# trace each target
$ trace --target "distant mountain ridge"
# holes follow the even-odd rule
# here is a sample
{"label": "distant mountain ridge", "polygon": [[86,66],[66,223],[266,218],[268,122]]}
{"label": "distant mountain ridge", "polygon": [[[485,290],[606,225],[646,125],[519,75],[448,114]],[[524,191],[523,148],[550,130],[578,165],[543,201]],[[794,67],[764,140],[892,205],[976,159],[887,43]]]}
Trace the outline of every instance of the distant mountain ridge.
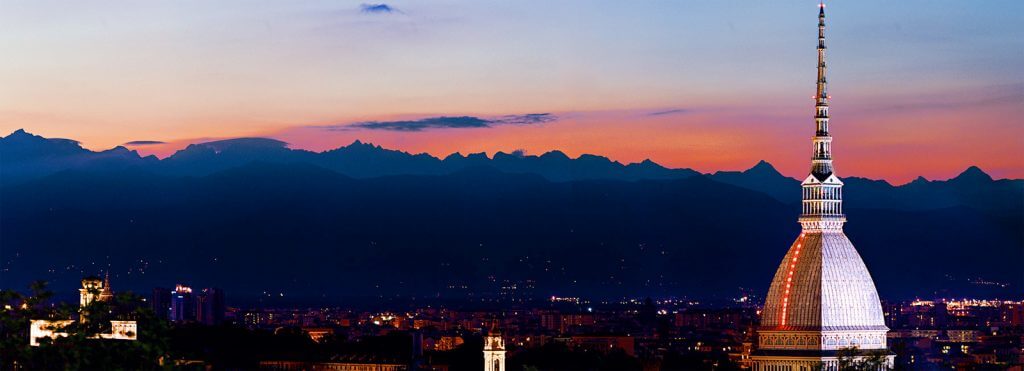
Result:
{"label": "distant mountain ridge", "polygon": [[142,157],[136,152],[121,146],[108,150],[96,152],[82,148],[77,141],[67,139],[47,138],[31,134],[20,129],[5,137],[0,138],[0,184],[8,184],[36,178],[64,170],[73,169],[116,169],[128,167],[157,164],[158,160],[155,156]]}
{"label": "distant mountain ridge", "polygon": [[[193,144],[162,160],[120,147],[100,153],[84,149],[72,140],[43,138],[20,131],[0,139],[0,265],[4,287],[21,287],[35,279],[51,280],[57,288],[72,289],[82,274],[111,266],[117,279],[139,290],[177,282],[213,282],[240,296],[279,291],[307,295],[404,295],[455,296],[467,294],[459,286],[494,295],[504,286],[534,287],[537,295],[565,294],[613,297],[625,295],[732,295],[742,286],[763,295],[775,267],[798,231],[799,180],[785,177],[764,160],[746,171],[703,174],[687,169],[668,169],[649,161],[626,165],[588,154],[574,159],[556,151],[533,157],[514,154],[453,154],[442,159],[423,154],[415,155],[360,142],[322,153],[288,149],[283,142],[258,137]],[[863,178],[843,177],[847,228],[885,297],[952,294],[1019,295],[1024,284],[1018,265],[1024,258],[1024,180],[995,180],[974,166],[946,182],[920,179],[901,186]],[[998,282],[982,287],[972,282]]]}
{"label": "distant mountain ridge", "polygon": [[[763,193],[785,203],[800,202],[799,180],[784,176],[769,163],[762,160],[746,171],[719,171],[712,174],[702,174],[691,169],[670,169],[649,160],[625,165],[601,156],[585,154],[573,159],[557,149],[538,156],[497,152],[490,158],[484,153],[463,154],[456,152],[442,159],[424,153],[412,154],[356,140],[352,144],[319,153],[300,149],[289,149],[284,141],[266,138],[239,138],[191,144],[162,160],[152,156],[142,156],[121,146],[105,151],[95,152],[83,148],[74,140],[45,138],[20,130],[0,139],[0,185],[21,183],[66,170],[111,171],[135,169],[168,176],[202,176],[256,162],[284,164],[309,164],[355,178],[366,178],[396,175],[443,175],[477,167],[490,167],[506,173],[536,174],[548,180],[558,182],[586,180],[623,180],[627,181],[680,179],[703,175],[715,181]],[[921,177],[907,184],[894,186],[885,181],[852,176],[844,178],[847,204],[867,208],[904,209],[935,209],[961,205],[996,210],[1024,202],[1024,180],[1006,179],[994,180],[977,166],[972,166],[955,178],[944,181],[929,181]]]}
{"label": "distant mountain ridge", "polygon": [[678,179],[701,174],[689,169],[668,169],[649,160],[625,165],[601,156],[584,154],[573,160],[560,151],[548,152],[539,156],[509,154],[497,151],[491,159],[483,153],[465,155],[455,153],[441,159],[425,154],[414,154],[385,148],[357,140],[349,145],[320,153],[287,148],[284,142],[266,138],[240,138],[192,144],[160,161],[153,156],[141,157],[137,152],[121,147],[106,151],[95,152],[82,148],[75,141],[59,139],[47,139],[19,130],[6,137],[0,138],[0,163],[5,169],[5,178],[1,182],[10,184],[33,179],[63,170],[84,168],[101,169],[143,168],[158,174],[181,175],[204,175],[258,161],[274,163],[308,163],[357,178],[393,175],[428,175],[449,174],[469,167],[490,166],[504,172],[537,174],[553,181],[566,181],[592,179],[638,180],[643,179]]}
{"label": "distant mountain ridge", "polygon": [[758,191],[769,195],[781,201],[788,202],[794,202],[799,201],[800,194],[799,181],[795,179],[784,176],[775,169],[772,165],[762,159],[753,167],[747,170],[741,172],[733,171],[719,171],[710,175],[711,178],[720,182]]}

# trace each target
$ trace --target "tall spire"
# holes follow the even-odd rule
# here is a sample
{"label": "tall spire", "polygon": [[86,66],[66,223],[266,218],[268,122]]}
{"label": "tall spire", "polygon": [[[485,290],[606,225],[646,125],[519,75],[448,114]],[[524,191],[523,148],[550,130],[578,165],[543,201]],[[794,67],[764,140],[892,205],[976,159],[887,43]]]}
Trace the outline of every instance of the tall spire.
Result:
{"label": "tall spire", "polygon": [[[840,366],[835,353],[849,347],[876,352],[884,357],[884,365],[875,369],[888,369],[892,367],[894,356],[888,353],[884,313],[871,276],[852,243],[843,231],[842,190],[843,184],[833,171],[831,154],[825,52],[825,15],[822,3],[818,13],[818,56],[814,119],[816,128],[812,141],[814,147],[811,170],[802,183],[802,213],[799,219],[802,230],[779,265],[764,302],[759,325],[757,349],[751,353],[752,370],[801,370],[813,365],[826,370],[838,370]],[[854,356],[854,362],[861,362],[864,356]]]}
{"label": "tall spire", "polygon": [[489,335],[500,335],[499,322],[497,318],[493,318],[491,322],[491,326],[488,332]]}
{"label": "tall spire", "polygon": [[101,289],[98,298],[99,301],[108,301],[113,298],[113,294],[112,289],[110,285],[109,273],[109,269],[105,272],[105,276],[102,288]]}
{"label": "tall spire", "polygon": [[827,73],[825,31],[825,5],[822,1],[819,5],[818,22],[817,70],[815,101],[815,113],[814,118],[816,129],[812,140],[813,146],[812,165],[810,174],[803,184],[803,212],[800,220],[806,230],[831,230],[840,229],[845,218],[842,213],[841,191],[842,183],[834,174],[831,151],[832,137],[829,131],[829,97],[827,89]]}
{"label": "tall spire", "polygon": [[816,132],[814,140],[815,148],[813,159],[812,174],[820,180],[824,180],[832,174],[831,139],[828,128],[829,114],[828,110],[829,96],[827,90],[827,75],[825,33],[825,6],[823,2],[819,4],[818,28],[817,65],[816,95],[815,93],[816,109],[815,119],[816,123]]}

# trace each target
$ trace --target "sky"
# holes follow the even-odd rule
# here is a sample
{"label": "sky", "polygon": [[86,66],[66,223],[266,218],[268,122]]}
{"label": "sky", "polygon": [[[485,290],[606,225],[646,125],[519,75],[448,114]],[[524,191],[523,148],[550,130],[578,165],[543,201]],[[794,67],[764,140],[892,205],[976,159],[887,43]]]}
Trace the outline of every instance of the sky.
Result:
{"label": "sky", "polygon": [[[486,1],[456,0],[371,3],[343,1],[0,1],[0,136],[21,128],[38,135],[75,139],[94,151],[129,143],[130,148],[164,157],[190,143],[234,137],[269,137],[286,141],[293,148],[323,151],[359,140],[416,153],[447,154],[522,150],[532,155],[558,149],[572,156],[590,152],[628,163],[649,159],[670,167],[686,167],[705,172],[744,169],[766,159],[786,175],[802,178],[810,166],[818,2],[814,1]],[[997,178],[1024,178],[1024,17],[1024,2],[1013,0],[967,1],[932,0],[874,1],[829,1],[828,5],[828,51],[834,155],[839,176],[863,176],[903,183],[917,176],[944,180],[975,164]]]}

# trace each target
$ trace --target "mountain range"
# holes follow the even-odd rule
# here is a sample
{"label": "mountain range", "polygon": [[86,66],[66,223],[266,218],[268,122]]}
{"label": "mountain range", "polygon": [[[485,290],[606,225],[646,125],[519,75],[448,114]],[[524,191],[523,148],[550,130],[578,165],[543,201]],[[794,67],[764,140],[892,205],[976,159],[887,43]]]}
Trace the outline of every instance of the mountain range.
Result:
{"label": "mountain range", "polygon": [[45,138],[19,130],[0,140],[0,149],[5,155],[0,161],[4,168],[4,184],[11,184],[70,169],[101,171],[141,169],[157,174],[185,176],[202,176],[244,165],[255,161],[286,164],[301,163],[317,166],[355,178],[366,178],[393,175],[433,175],[448,174],[472,167],[489,166],[504,172],[537,174],[551,181],[567,181],[593,179],[637,180],[642,179],[677,179],[701,174],[690,169],[669,169],[650,161],[625,165],[600,156],[586,155],[573,159],[558,150],[538,156],[529,156],[499,152],[490,157],[483,153],[463,155],[457,152],[441,159],[425,154],[411,154],[357,141],[347,146],[319,153],[287,148],[286,143],[277,140],[264,138],[241,138],[192,144],[161,161],[153,156],[142,157],[136,152],[121,146],[106,151],[96,152],[84,149],[74,140]]}
{"label": "mountain range", "polygon": [[[244,138],[193,144],[162,160],[120,147],[100,152],[86,150],[73,140],[45,138],[19,130],[0,140],[0,287],[22,287],[35,278],[53,281],[58,289],[71,290],[80,276],[109,269],[115,281],[138,290],[180,282],[221,286],[240,296],[286,295],[328,300],[395,295],[429,297],[553,295],[575,295],[597,297],[662,296],[727,298],[749,293],[763,296],[774,268],[798,232],[799,180],[785,177],[764,161],[745,171],[704,174],[688,169],[670,169],[650,161],[626,165],[594,154],[571,158],[556,150],[539,156],[511,153],[451,155],[441,159],[425,154],[411,154],[361,142],[320,153],[293,149],[274,139]],[[947,182],[919,179],[901,186],[859,177],[844,177],[848,232],[871,270],[883,298],[952,295],[1021,296],[1024,278],[1019,267],[1024,259],[1024,180],[994,179],[974,166]]]}

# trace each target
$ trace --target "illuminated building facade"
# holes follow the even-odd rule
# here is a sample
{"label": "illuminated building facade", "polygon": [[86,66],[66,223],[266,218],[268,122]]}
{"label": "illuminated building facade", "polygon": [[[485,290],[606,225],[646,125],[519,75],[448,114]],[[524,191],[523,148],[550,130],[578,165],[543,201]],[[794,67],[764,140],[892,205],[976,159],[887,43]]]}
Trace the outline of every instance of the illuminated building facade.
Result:
{"label": "illuminated building facade", "polygon": [[483,350],[484,356],[484,371],[505,371],[505,352],[504,341],[500,332],[495,324],[485,337]]}
{"label": "illuminated building facade", "polygon": [[80,307],[85,307],[95,301],[107,301],[113,298],[113,294],[109,283],[109,272],[103,280],[95,276],[82,279],[82,286],[79,290],[80,294]]}
{"label": "illuminated building facade", "polygon": [[[79,310],[83,322],[85,319],[84,310],[90,304],[96,301],[111,301],[113,297],[108,274],[105,279],[101,280],[97,277],[88,277],[83,279],[80,291],[80,306]],[[34,319],[30,321],[29,336],[29,346],[40,346],[40,340],[45,338],[54,339],[69,336],[62,329],[76,322],[72,319],[55,320],[41,319]],[[133,320],[111,320],[111,332],[96,334],[90,337],[96,339],[137,340],[137,322]]]}
{"label": "illuminated building facade", "polygon": [[58,337],[65,337],[69,335],[65,332],[60,331],[65,327],[74,323],[74,320],[30,320],[29,343],[30,346],[40,346],[40,340],[46,338],[55,339]]}
{"label": "illuminated building facade", "polygon": [[193,321],[196,319],[195,314],[195,304],[193,298],[191,287],[178,284],[171,293],[171,299],[169,317],[172,322],[180,322]]}
{"label": "illuminated building facade", "polygon": [[224,322],[224,314],[226,309],[224,299],[224,295],[223,290],[216,288],[204,288],[195,297],[195,317],[198,322],[207,325],[218,325]]}
{"label": "illuminated building facade", "polygon": [[[834,174],[831,153],[832,138],[829,132],[829,98],[827,87],[825,51],[825,14],[823,3],[819,10],[819,23],[816,103],[814,120],[816,127],[811,172],[802,183],[802,213],[799,219],[803,230],[785,256],[772,281],[765,303],[758,332],[758,347],[751,357],[755,371],[808,371],[821,367],[826,370],[837,370],[839,351],[846,348],[887,352],[885,323],[882,308],[871,276],[853,245],[842,230],[845,219],[842,208],[842,181]],[[886,363],[892,364],[894,356],[886,355]]]}

